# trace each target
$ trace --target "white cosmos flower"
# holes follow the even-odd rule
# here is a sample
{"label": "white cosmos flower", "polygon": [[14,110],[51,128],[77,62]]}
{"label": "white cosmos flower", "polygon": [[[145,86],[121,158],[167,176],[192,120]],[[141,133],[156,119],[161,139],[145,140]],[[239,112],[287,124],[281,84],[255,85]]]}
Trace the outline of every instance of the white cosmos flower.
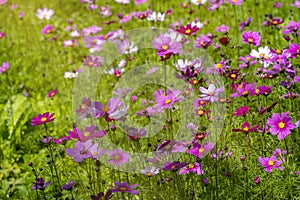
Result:
{"label": "white cosmos flower", "polygon": [[272,58],[272,54],[271,51],[268,46],[264,46],[266,47],[260,47],[259,46],[258,51],[254,50],[251,51],[250,55],[253,57],[261,59],[259,62],[263,65],[264,68],[267,68],[272,62],[271,63],[270,58]]}
{"label": "white cosmos flower", "polygon": [[78,78],[78,72],[65,72],[64,77],[65,78],[69,78],[70,79],[74,78]]}
{"label": "white cosmos flower", "polygon": [[164,21],[165,17],[165,15],[166,14],[162,13],[157,12],[159,13],[155,12],[154,12],[150,14],[149,14],[147,18],[148,21],[156,21],[154,22],[160,21]]}
{"label": "white cosmos flower", "polygon": [[176,62],[178,63],[174,63],[174,66],[180,70],[181,70],[181,71],[186,69],[188,66],[192,66],[192,62],[191,62],[187,60],[180,59]]}
{"label": "white cosmos flower", "polygon": [[194,22],[191,23],[191,27],[194,27],[195,26],[199,28],[200,29],[203,27],[203,23],[199,22],[192,21]]}
{"label": "white cosmos flower", "polygon": [[48,20],[53,16],[54,12],[53,10],[46,8],[39,8],[36,14],[36,16],[40,19],[46,19]]}
{"label": "white cosmos flower", "polygon": [[192,3],[198,6],[198,5],[206,3],[207,0],[191,0]]}

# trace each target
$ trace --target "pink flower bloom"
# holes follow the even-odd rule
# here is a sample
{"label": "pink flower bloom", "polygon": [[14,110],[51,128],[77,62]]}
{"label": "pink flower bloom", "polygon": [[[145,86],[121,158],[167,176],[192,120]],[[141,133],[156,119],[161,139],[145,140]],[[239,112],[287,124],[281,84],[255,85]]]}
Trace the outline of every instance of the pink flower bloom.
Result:
{"label": "pink flower bloom", "polygon": [[169,36],[164,34],[162,34],[158,37],[154,38],[153,42],[152,43],[154,47],[157,51],[157,55],[160,56],[164,56],[168,54],[178,54],[181,48],[182,48],[182,44],[174,40]]}
{"label": "pink flower bloom", "polygon": [[280,166],[282,162],[283,161],[278,160],[277,161],[275,156],[270,156],[272,157],[268,158],[259,157],[258,160],[260,162],[261,166],[263,166],[265,171],[269,172],[270,174],[272,171],[272,169],[276,169],[283,170],[283,167]]}
{"label": "pink flower bloom", "polygon": [[228,0],[228,2],[234,5],[241,5],[243,2],[243,0]]}
{"label": "pink flower bloom", "polygon": [[6,33],[5,35],[5,32],[1,32],[0,30],[0,39],[5,37]]}
{"label": "pink flower bloom", "polygon": [[199,163],[196,162],[194,163],[189,164],[184,167],[180,169],[179,174],[185,174],[193,172],[194,173],[198,175],[204,174],[204,172]]}
{"label": "pink flower bloom", "polygon": [[256,132],[259,127],[259,125],[258,125],[251,127],[249,123],[248,122],[244,122],[242,125],[242,129],[234,128],[231,130],[234,132],[241,132],[246,134],[250,132]]}
{"label": "pink flower bloom", "polygon": [[101,16],[106,17],[111,16],[112,12],[110,11],[110,7],[108,6],[104,6],[106,7],[103,6],[99,8],[101,9],[100,10],[99,15],[103,15]]}
{"label": "pink flower bloom", "polygon": [[298,8],[300,8],[300,0],[294,0],[296,1],[292,4],[290,5]]}
{"label": "pink flower bloom", "polygon": [[53,29],[51,24],[49,25],[47,25],[42,29],[41,34],[47,34],[51,33]]}
{"label": "pink flower bloom", "polygon": [[135,0],[135,5],[137,5],[147,2],[147,0]]}
{"label": "pink flower bloom", "polygon": [[49,92],[48,91],[47,97],[50,98],[54,97],[57,93],[57,89],[55,89],[53,90]]}
{"label": "pink flower bloom", "polygon": [[56,118],[53,118],[54,114],[55,113],[51,114],[48,112],[46,112],[42,114],[39,114],[35,117],[32,118],[31,123],[32,126],[37,126],[43,124],[45,124],[54,120]]}
{"label": "pink flower bloom", "polygon": [[5,62],[1,64],[3,65],[1,66],[0,67],[0,74],[7,72],[10,67],[10,64],[6,62]]}
{"label": "pink flower bloom", "polygon": [[203,156],[214,148],[214,144],[212,142],[208,142],[201,145],[197,143],[194,144],[193,148],[190,149],[186,152],[190,154],[191,154],[196,157],[199,158],[203,157]]}
{"label": "pink flower bloom", "polygon": [[243,116],[247,114],[248,114],[249,110],[249,107],[247,106],[243,106],[237,109],[236,110],[233,114],[235,116]]}
{"label": "pink flower bloom", "polygon": [[5,5],[7,2],[7,0],[0,0],[0,5]]}
{"label": "pink flower bloom", "polygon": [[204,49],[211,45],[212,43],[212,39],[208,36],[210,35],[206,35],[206,36],[202,34],[200,34],[200,37],[197,37],[195,42],[194,43],[194,47],[197,48],[204,48]]}
{"label": "pink flower bloom", "polygon": [[222,25],[221,26],[216,28],[216,31],[224,34],[228,33],[228,32],[230,29],[230,27],[226,26],[224,24]]}
{"label": "pink flower bloom", "polygon": [[270,133],[273,135],[278,135],[278,139],[281,140],[288,136],[295,127],[295,125],[291,123],[292,120],[293,119],[288,117],[288,112],[285,112],[281,114],[275,113],[272,116],[272,117],[267,120],[266,124],[270,126]]}
{"label": "pink flower bloom", "polygon": [[253,44],[255,46],[259,46],[260,44],[261,37],[258,32],[249,31],[247,32],[243,32],[242,34],[243,42],[249,44]]}
{"label": "pink flower bloom", "polygon": [[106,154],[111,157],[111,159],[107,161],[112,164],[116,167],[121,167],[123,163],[125,163],[129,161],[130,157],[130,155],[119,149],[115,149],[111,151],[106,152],[108,153]]}
{"label": "pink flower bloom", "polygon": [[[89,140],[85,142],[78,141],[75,143],[74,148],[68,148],[66,149],[66,153],[69,157],[70,156],[74,157],[74,161],[77,162],[82,162],[84,159],[91,158],[93,154],[92,154],[94,150],[98,145],[97,143],[93,144],[91,140]],[[92,149],[93,151],[91,151]]]}

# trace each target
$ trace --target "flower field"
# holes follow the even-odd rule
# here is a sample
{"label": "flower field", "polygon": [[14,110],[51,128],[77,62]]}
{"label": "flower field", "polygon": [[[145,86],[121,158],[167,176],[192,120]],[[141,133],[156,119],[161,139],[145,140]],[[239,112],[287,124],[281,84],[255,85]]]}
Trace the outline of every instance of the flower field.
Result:
{"label": "flower field", "polygon": [[0,118],[0,199],[41,199],[145,200],[248,199],[300,199],[300,133],[300,82],[300,0],[294,0],[120,0],[0,0]]}

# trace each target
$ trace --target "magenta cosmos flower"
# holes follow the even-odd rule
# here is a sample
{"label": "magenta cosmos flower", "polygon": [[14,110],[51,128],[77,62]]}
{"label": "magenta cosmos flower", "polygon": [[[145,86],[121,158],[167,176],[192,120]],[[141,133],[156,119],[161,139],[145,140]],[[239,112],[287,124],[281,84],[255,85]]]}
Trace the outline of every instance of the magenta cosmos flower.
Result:
{"label": "magenta cosmos flower", "polygon": [[35,117],[32,118],[31,123],[32,126],[37,126],[43,124],[45,124],[54,120],[56,118],[53,118],[54,114],[55,113],[51,114],[48,112],[46,112],[42,114],[39,114]]}
{"label": "magenta cosmos flower", "polygon": [[268,158],[259,157],[258,160],[260,162],[261,166],[263,166],[265,171],[269,172],[270,173],[271,173],[273,168],[281,170],[283,170],[283,167],[280,166],[282,162],[283,161],[278,160],[277,161],[275,156],[270,156],[272,157]]}
{"label": "magenta cosmos flower", "polygon": [[53,30],[53,28],[51,24],[49,25],[44,26],[44,27],[41,32],[41,34],[50,34]]}
{"label": "magenta cosmos flower", "polygon": [[273,135],[278,135],[278,139],[281,140],[288,136],[295,127],[295,125],[291,123],[292,120],[293,119],[288,117],[288,112],[285,112],[281,114],[275,113],[272,116],[272,117],[267,120],[266,124],[270,126],[270,133]]}
{"label": "magenta cosmos flower", "polygon": [[179,174],[185,174],[193,172],[194,173],[198,175],[204,174],[204,172],[199,163],[196,162],[194,163],[189,164],[182,168],[181,169],[179,172]]}
{"label": "magenta cosmos flower", "polygon": [[135,184],[134,184],[130,186],[127,182],[125,182],[119,183],[118,181],[115,181],[115,187],[110,190],[114,193],[119,192],[126,193],[124,192],[129,193],[134,195],[138,195],[140,192],[137,190],[131,190],[139,185]]}
{"label": "magenta cosmos flower", "polygon": [[66,150],[66,154],[69,156],[74,157],[74,161],[77,162],[81,162],[85,159],[89,158],[93,158],[93,159],[97,158],[102,155],[103,155],[103,151],[102,149],[98,149],[98,145],[97,143],[93,143],[91,142],[93,141],[89,140],[85,142],[78,141],[75,143],[74,148],[67,148]]}
{"label": "magenta cosmos flower", "polygon": [[243,41],[244,43],[251,44],[255,46],[259,46],[260,45],[261,37],[258,32],[249,31],[247,32],[243,32],[242,35]]}
{"label": "magenta cosmos flower", "polygon": [[168,54],[174,55],[172,54],[178,54],[181,48],[182,48],[182,44],[176,41],[177,40],[171,40],[173,39],[169,36],[164,34],[162,34],[158,37],[154,38],[153,42],[152,43],[154,47],[157,51],[157,55],[160,56],[164,56]]}
{"label": "magenta cosmos flower", "polygon": [[106,152],[108,153],[106,154],[112,158],[107,161],[111,163],[116,167],[121,167],[123,163],[125,163],[129,161],[130,155],[119,149],[115,149],[111,151]]}
{"label": "magenta cosmos flower", "polygon": [[196,157],[200,158],[202,157],[208,152],[214,148],[214,144],[212,142],[208,142],[201,145],[197,143],[194,144],[194,147],[187,151],[187,153],[194,155]]}
{"label": "magenta cosmos flower", "polygon": [[243,116],[247,114],[248,114],[249,110],[249,107],[247,106],[243,106],[237,109],[236,110],[233,114],[235,116]]}

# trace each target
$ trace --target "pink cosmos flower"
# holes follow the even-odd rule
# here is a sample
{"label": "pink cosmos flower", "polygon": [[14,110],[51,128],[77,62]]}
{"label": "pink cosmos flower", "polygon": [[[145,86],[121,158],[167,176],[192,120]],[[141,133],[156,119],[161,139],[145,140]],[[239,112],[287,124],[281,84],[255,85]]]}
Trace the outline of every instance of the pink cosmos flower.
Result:
{"label": "pink cosmos flower", "polygon": [[1,32],[0,30],[0,39],[5,37],[6,33],[5,35],[5,32]]}
{"label": "pink cosmos flower", "polygon": [[204,173],[204,172],[199,163],[195,162],[196,163],[191,163],[180,169],[179,174],[185,174],[193,172],[194,173],[197,175],[205,174]]}
{"label": "pink cosmos flower", "polygon": [[249,110],[249,107],[247,106],[243,106],[237,109],[236,110],[233,114],[235,116],[243,116],[247,114],[248,114]]}
{"label": "pink cosmos flower", "polygon": [[[93,144],[91,140],[89,140],[85,142],[78,141],[75,143],[74,148],[67,148],[66,150],[66,154],[69,156],[74,157],[74,161],[77,162],[82,162],[83,160],[88,158],[92,158],[93,155],[97,155],[103,154],[103,153],[99,151],[99,154],[97,151],[94,150],[97,149],[98,145],[99,144],[95,143]],[[95,153],[97,152],[97,154]]]}
{"label": "pink cosmos flower", "polygon": [[51,24],[49,25],[47,25],[42,29],[41,34],[48,34],[52,32],[53,28]]}
{"label": "pink cosmos flower", "polygon": [[243,2],[243,0],[229,0],[227,1],[233,5],[241,5]]}
{"label": "pink cosmos flower", "polygon": [[260,44],[261,37],[258,32],[249,31],[247,32],[243,32],[242,34],[243,42],[249,44],[251,44],[255,46],[259,46]]}
{"label": "pink cosmos flower", "polygon": [[111,157],[112,158],[108,160],[108,162],[113,164],[116,167],[121,167],[123,163],[125,163],[129,161],[130,157],[130,155],[119,149],[115,149],[111,151],[107,151],[107,155]]}
{"label": "pink cosmos flower", "polygon": [[191,154],[196,157],[199,158],[203,157],[206,153],[210,151],[214,148],[214,144],[211,142],[207,142],[202,145],[201,145],[197,143],[194,144],[193,148],[190,149],[186,152],[190,154]]}
{"label": "pink cosmos flower", "polygon": [[147,2],[147,0],[135,0],[135,5],[137,5]]}
{"label": "pink cosmos flower", "polygon": [[182,44],[174,40],[169,36],[164,34],[162,34],[158,37],[154,38],[153,42],[152,43],[154,47],[157,51],[157,55],[160,56],[164,56],[168,54],[178,54],[181,48],[182,48]]}
{"label": "pink cosmos flower", "polygon": [[7,2],[7,0],[0,0],[0,5],[5,5]]}
{"label": "pink cosmos flower", "polygon": [[268,158],[259,157],[258,160],[260,162],[261,166],[263,166],[265,171],[269,172],[270,174],[272,171],[272,169],[276,169],[283,170],[283,167],[280,166],[282,162],[283,161],[278,160],[277,161],[275,156],[270,156],[272,157]]}
{"label": "pink cosmos flower", "polygon": [[281,114],[275,113],[272,116],[272,117],[267,120],[266,124],[270,126],[270,133],[273,135],[278,135],[278,139],[281,140],[288,136],[295,127],[295,125],[291,123],[292,119],[293,118],[288,117],[288,112],[285,112]]}
{"label": "pink cosmos flower", "polygon": [[46,112],[42,114],[39,114],[35,117],[32,118],[31,123],[32,126],[37,126],[43,124],[45,124],[54,120],[56,118],[53,118],[54,114],[55,113],[51,114],[48,112]]}
{"label": "pink cosmos flower", "polygon": [[48,91],[47,97],[50,98],[54,97],[57,93],[57,89],[55,89],[53,90],[49,92]]}

